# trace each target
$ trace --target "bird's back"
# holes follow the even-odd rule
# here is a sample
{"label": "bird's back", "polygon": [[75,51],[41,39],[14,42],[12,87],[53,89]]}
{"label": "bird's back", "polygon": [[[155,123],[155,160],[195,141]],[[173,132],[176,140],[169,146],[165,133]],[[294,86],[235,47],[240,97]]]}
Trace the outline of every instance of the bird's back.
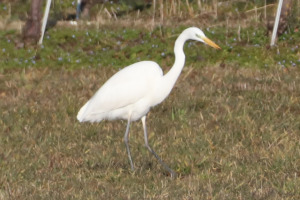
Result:
{"label": "bird's back", "polygon": [[[136,112],[136,118],[148,111],[151,105],[150,99],[148,98],[151,91],[159,79],[164,75],[157,63],[150,61],[143,61],[131,65],[121,70],[111,77],[95,94],[80,110],[77,116],[77,120],[82,121],[98,122],[104,119],[115,119],[119,118],[123,119],[127,119],[129,112]],[[144,108],[142,108],[142,103]]]}

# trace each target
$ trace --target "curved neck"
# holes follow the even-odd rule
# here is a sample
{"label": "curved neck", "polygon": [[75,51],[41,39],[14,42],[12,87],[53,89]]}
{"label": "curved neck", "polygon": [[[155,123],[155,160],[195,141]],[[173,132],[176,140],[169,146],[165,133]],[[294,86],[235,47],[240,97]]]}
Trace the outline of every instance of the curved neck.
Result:
{"label": "curved neck", "polygon": [[174,49],[175,57],[175,62],[172,67],[167,74],[164,75],[164,86],[168,87],[169,91],[170,92],[177,80],[184,66],[185,60],[185,55],[183,51],[184,44],[186,41],[187,40],[185,36],[181,34],[177,39],[175,43]]}

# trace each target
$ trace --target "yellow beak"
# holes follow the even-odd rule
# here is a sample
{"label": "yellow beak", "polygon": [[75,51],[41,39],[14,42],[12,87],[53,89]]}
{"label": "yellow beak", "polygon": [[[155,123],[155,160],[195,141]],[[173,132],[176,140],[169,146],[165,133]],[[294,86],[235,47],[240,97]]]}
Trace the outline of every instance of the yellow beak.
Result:
{"label": "yellow beak", "polygon": [[207,44],[212,47],[216,49],[222,49],[220,47],[208,38],[206,37],[201,37],[202,40]]}

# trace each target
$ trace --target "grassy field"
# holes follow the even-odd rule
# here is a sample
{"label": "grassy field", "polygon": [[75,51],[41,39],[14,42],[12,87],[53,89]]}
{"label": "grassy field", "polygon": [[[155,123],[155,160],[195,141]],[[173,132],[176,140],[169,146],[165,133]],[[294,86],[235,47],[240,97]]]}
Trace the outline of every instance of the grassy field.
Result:
{"label": "grassy field", "polygon": [[199,69],[187,66],[184,70],[176,86],[168,99],[149,113],[148,120],[150,143],[158,153],[178,174],[177,179],[171,179],[153,156],[144,148],[142,127],[140,122],[132,124],[130,141],[136,172],[131,172],[123,139],[126,123],[119,121],[96,124],[81,124],[76,121],[76,115],[79,108],[109,76],[117,70],[101,68],[68,70],[43,68],[9,70],[5,75],[1,74],[0,91],[1,102],[0,109],[2,116],[0,121],[1,133],[0,150],[1,154],[0,199],[7,199],[298,199],[300,195],[300,150],[299,146],[300,134],[300,72],[297,67],[287,72],[278,67],[271,70],[263,70],[214,66]]}
{"label": "grassy field", "polygon": [[[191,8],[182,3],[183,19],[175,19],[176,23],[152,26],[151,10],[146,11],[147,21],[141,23],[136,19],[137,13],[130,13],[123,19],[108,19],[104,24],[87,26],[83,21],[76,27],[66,25],[53,27],[46,32],[44,43],[41,47],[23,46],[19,32],[15,30],[0,30],[0,199],[177,199],[300,199],[300,55],[299,51],[300,37],[299,27],[291,27],[279,38],[275,47],[270,48],[266,28],[256,20],[257,16],[246,16],[238,20],[226,21],[224,17],[228,10],[218,10],[218,20],[211,15],[209,20],[202,15],[207,10],[213,11],[214,6],[207,2],[198,16],[195,0]],[[188,42],[185,47],[186,65],[170,96],[161,104],[151,110],[147,118],[150,144],[159,155],[178,175],[174,180],[170,176],[144,146],[142,123],[138,122],[132,124],[130,134],[130,146],[136,170],[131,172],[123,137],[127,121],[102,122],[97,124],[80,123],[75,119],[79,109],[108,78],[126,65],[142,60],[153,60],[158,62],[166,73],[173,64],[173,44],[180,31],[189,26],[197,26],[202,28],[206,35],[223,48],[218,51],[198,43]],[[19,7],[4,0],[0,21],[10,14],[12,19],[18,14],[14,8],[11,13],[8,8]],[[62,10],[73,1],[56,1],[55,6]],[[240,14],[236,10],[229,13],[232,18]],[[251,10],[254,2],[245,5],[245,9]],[[170,18],[177,16],[170,11]]]}

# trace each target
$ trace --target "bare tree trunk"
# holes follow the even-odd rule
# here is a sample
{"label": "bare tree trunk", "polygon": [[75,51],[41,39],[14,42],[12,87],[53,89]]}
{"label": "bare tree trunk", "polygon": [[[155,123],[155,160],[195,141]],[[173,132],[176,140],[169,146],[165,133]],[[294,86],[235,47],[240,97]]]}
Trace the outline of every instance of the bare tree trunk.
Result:
{"label": "bare tree trunk", "polygon": [[25,43],[32,43],[36,44],[39,39],[41,32],[41,20],[42,14],[41,16],[42,8],[42,0],[32,0],[31,5],[31,9],[27,20],[23,30],[23,38]]}
{"label": "bare tree trunk", "polygon": [[81,17],[83,19],[89,19],[90,17],[90,10],[95,3],[97,3],[97,1],[93,0],[82,0],[81,5],[81,12],[82,10]]}

